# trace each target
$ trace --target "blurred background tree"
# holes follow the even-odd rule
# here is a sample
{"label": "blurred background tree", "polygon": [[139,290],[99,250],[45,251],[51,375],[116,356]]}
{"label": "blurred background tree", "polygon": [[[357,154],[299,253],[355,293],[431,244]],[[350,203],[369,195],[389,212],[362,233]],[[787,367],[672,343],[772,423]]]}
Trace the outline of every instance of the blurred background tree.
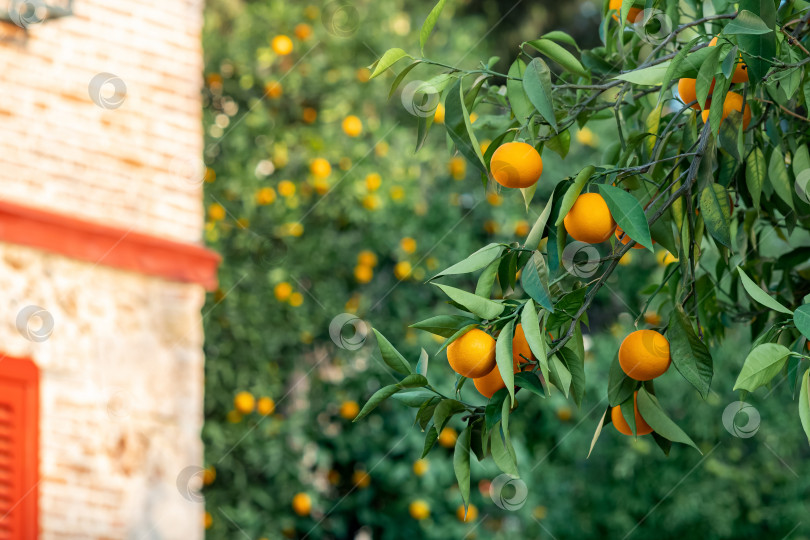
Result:
{"label": "blurred background tree", "polygon": [[[669,408],[676,420],[689,426],[705,457],[678,447],[665,459],[650,441],[605,433],[591,459],[584,459],[604,404],[600,402],[610,362],[637,313],[623,303],[662,275],[662,254],[633,253],[621,276],[607,282],[616,293],[594,304],[588,341],[589,388],[580,411],[558,395],[546,400],[526,400],[511,418],[513,428],[526,434],[525,444],[516,444],[527,489],[525,497],[509,486],[493,501],[489,483],[500,474],[491,464],[472,467],[475,512],[465,524],[456,516],[460,501],[452,468],[453,430],[443,435],[443,447],[418,463],[424,437],[413,423],[413,411],[395,403],[385,404],[363,423],[351,424],[358,407],[374,390],[393,381],[378,354],[373,337],[356,334],[351,316],[378,328],[415,360],[423,346],[432,356],[441,345],[426,334],[403,327],[399,321],[418,321],[440,311],[445,299],[419,283],[489,241],[525,236],[538,211],[533,206],[527,214],[519,193],[488,193],[461,157],[449,158],[444,130],[434,130],[415,155],[416,103],[405,91],[385,100],[394,74],[368,83],[368,66],[390,47],[412,48],[433,1],[415,0],[297,3],[274,0],[210,0],[204,20],[207,240],[223,257],[219,290],[210,295],[205,311],[206,351],[206,522],[210,538],[391,538],[624,537],[701,537],[706,538],[807,537],[806,441],[787,397],[753,401],[762,419],[754,438],[735,437],[722,426],[723,410],[738,398],[729,390],[749,345],[746,332],[734,329],[724,351],[714,351],[717,371],[709,405],[692,406],[695,391],[673,373],[665,374]],[[448,3],[425,55],[471,66],[495,53],[505,71],[518,44],[552,29],[565,29],[584,46],[595,45],[602,2],[514,2],[469,0]],[[600,158],[599,143],[616,137],[609,122],[576,133],[565,163],[551,152],[544,152],[545,178],[559,179]],[[432,376],[441,381],[442,354],[433,361]],[[540,186],[535,200],[545,200],[551,188]],[[470,401],[483,400],[467,387],[462,392]],[[444,383],[448,388],[454,380],[448,368]]]}

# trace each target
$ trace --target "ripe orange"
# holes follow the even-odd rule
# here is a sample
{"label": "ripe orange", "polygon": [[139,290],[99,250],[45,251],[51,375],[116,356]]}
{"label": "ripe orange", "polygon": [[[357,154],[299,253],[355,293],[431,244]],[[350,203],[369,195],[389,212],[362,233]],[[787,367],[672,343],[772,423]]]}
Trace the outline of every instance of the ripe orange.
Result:
{"label": "ripe orange", "polygon": [[308,124],[311,124],[315,122],[317,118],[317,110],[311,107],[307,107],[303,109],[302,116],[303,121]]}
{"label": "ripe orange", "polygon": [[[732,75],[731,83],[743,83],[749,80],[747,69],[747,65],[742,61],[742,56],[740,53],[738,62],[735,67],[735,71]],[[719,37],[715,37],[710,41],[709,46],[712,47],[716,45]]]}
{"label": "ripe orange", "polygon": [[288,36],[284,35],[278,35],[273,38],[271,44],[273,51],[277,54],[281,56],[287,55],[291,53],[293,49],[293,42]]}
{"label": "ripe orange", "polygon": [[295,27],[294,32],[297,38],[301,40],[305,40],[309,38],[312,32],[311,26],[305,23],[300,23]]}
{"label": "ripe orange", "polygon": [[516,365],[535,360],[525,336],[523,329],[522,324],[518,324],[515,329],[515,333],[513,337],[512,346],[513,361]]}
{"label": "ripe orange", "polygon": [[275,190],[271,187],[267,187],[259,189],[256,194],[256,200],[259,205],[267,205],[273,203],[276,199],[276,194]]}
{"label": "ripe orange", "polygon": [[[696,100],[696,79],[686,78],[681,78],[678,83],[678,94],[681,100],[686,104]],[[711,103],[711,95],[715,86],[715,81],[713,80],[710,87],[709,94],[702,108],[700,104],[696,103],[690,106],[695,110],[708,109]]]}
{"label": "ripe orange", "polygon": [[423,476],[429,469],[429,462],[425,459],[420,459],[415,461],[413,465],[413,471],[416,476]]}
{"label": "ripe orange", "polygon": [[451,343],[447,349],[447,358],[452,369],[463,376],[470,378],[482,377],[492,371],[495,366],[495,339],[481,329],[472,329]]}
{"label": "ripe orange", "polygon": [[577,241],[588,243],[600,243],[606,241],[615,230],[616,224],[604,199],[598,193],[586,193],[579,196],[573,206],[564,219],[564,226],[569,235]]}
{"label": "ripe orange", "polygon": [[272,414],[275,410],[275,403],[273,399],[269,397],[262,397],[258,400],[256,409],[259,414],[266,416]]}
{"label": "ripe orange", "polygon": [[351,137],[355,137],[359,136],[362,132],[363,128],[362,122],[357,116],[353,115],[349,115],[343,120],[342,125],[343,130],[347,135]]}
{"label": "ripe orange", "polygon": [[366,471],[358,470],[353,472],[352,481],[355,486],[360,489],[364,489],[368,487],[371,482],[371,477]]}
{"label": "ripe orange", "polygon": [[376,254],[369,250],[363,250],[358,254],[357,259],[358,264],[365,266],[374,267],[378,264],[378,260]]}
{"label": "ripe orange", "polygon": [[[631,239],[630,239],[629,235],[625,234],[621,227],[617,226],[616,228],[615,235],[616,237],[622,245],[626,245]],[[632,249],[646,249],[640,244],[636,243]]]}
{"label": "ripe orange", "polygon": [[498,147],[493,154],[490,164],[490,170],[495,180],[500,184],[509,188],[524,188],[529,187],[537,182],[543,172],[543,164],[541,156],[534,147],[524,142],[509,142]]}
{"label": "ripe orange", "polygon": [[[637,16],[644,10],[632,6],[628,11],[627,22],[632,23],[636,20]],[[622,0],[610,0],[609,5],[609,9],[619,12],[622,4]],[[617,15],[613,14],[612,18],[617,21],[619,20]]]}
{"label": "ripe orange", "polygon": [[[613,424],[618,431],[623,434],[632,436],[633,434],[632,430],[628,423],[623,416],[619,406],[611,408],[611,419]],[[637,404],[637,397],[638,393],[637,390],[634,394],[634,409],[636,428],[636,434],[640,436],[651,433],[653,430],[640,415]]]}
{"label": "ripe orange", "polygon": [[651,380],[666,372],[671,363],[669,341],[657,331],[644,329],[633,332],[624,339],[620,347],[618,355],[621,368],[629,378],[641,381]]}
{"label": "ripe orange", "polygon": [[251,393],[246,391],[242,391],[237,394],[234,399],[234,407],[239,413],[244,414],[248,414],[254,411],[255,405],[255,398]]}
{"label": "ripe orange", "polygon": [[454,428],[448,427],[444,427],[440,433],[437,440],[439,444],[443,447],[448,448],[453,448],[455,445],[458,437],[458,433]]}
{"label": "ripe orange", "polygon": [[313,160],[310,166],[310,170],[311,174],[317,178],[324,178],[328,177],[331,173],[331,165],[326,159],[322,158],[317,158]]}
{"label": "ripe orange", "polygon": [[356,281],[361,284],[365,284],[370,282],[373,278],[373,270],[370,266],[362,265],[357,265],[354,270],[354,276]]}
{"label": "ripe orange", "polygon": [[466,172],[466,161],[461,157],[456,156],[451,159],[448,164],[449,169],[450,173],[455,180],[460,180],[464,179]]}
{"label": "ripe orange", "polygon": [[265,92],[268,96],[272,98],[276,98],[280,97],[283,93],[283,88],[280,82],[276,81],[271,81],[266,84],[265,88]]}
{"label": "ripe orange", "polygon": [[434,113],[434,122],[439,124],[443,124],[445,120],[445,114],[446,112],[444,104],[438,102],[436,109]]}
{"label": "ripe orange", "polygon": [[400,261],[395,265],[394,270],[394,274],[396,278],[400,281],[406,279],[411,276],[412,272],[412,265],[407,261]]}
{"label": "ripe orange", "polygon": [[354,401],[348,400],[350,401],[345,401],[341,404],[339,413],[341,417],[347,420],[352,420],[356,417],[359,412],[359,405]]}
{"label": "ripe orange", "polygon": [[310,496],[305,493],[298,493],[293,497],[292,504],[293,511],[300,516],[305,516],[310,514],[312,506],[312,502]]}
{"label": "ripe orange", "polygon": [[[743,99],[741,95],[735,92],[727,92],[723,105],[722,119],[724,119],[733,111],[742,111],[743,130],[747,129],[751,119],[751,111],[750,106],[746,103],[743,109]],[[701,113],[704,123],[708,121],[710,112],[710,109],[706,109]]]}
{"label": "ripe orange", "polygon": [[465,512],[465,509],[463,505],[458,506],[456,513],[458,520],[462,522],[472,522],[476,520],[478,516],[478,511],[477,507],[470,503]]}
{"label": "ripe orange", "polygon": [[421,500],[416,500],[409,504],[409,512],[412,518],[416,520],[423,520],[429,517],[430,513],[430,507],[425,501]]}
{"label": "ripe orange", "polygon": [[[514,373],[520,372],[520,365],[534,359],[532,353],[528,344],[521,324],[518,324],[516,328],[512,343],[513,367]],[[505,384],[499,370],[496,365],[487,375],[473,379],[474,385],[480,394],[490,399],[499,389],[505,388]]]}

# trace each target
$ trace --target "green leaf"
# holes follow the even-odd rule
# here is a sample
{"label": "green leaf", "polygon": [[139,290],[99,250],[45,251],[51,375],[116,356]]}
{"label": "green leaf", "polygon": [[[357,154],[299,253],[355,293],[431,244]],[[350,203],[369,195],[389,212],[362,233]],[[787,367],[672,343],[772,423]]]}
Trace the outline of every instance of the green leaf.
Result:
{"label": "green leaf", "polygon": [[677,70],[682,63],[693,46],[695,45],[699,38],[695,38],[687,44],[683,46],[672,60],[668,64],[667,69],[662,80],[662,86],[659,94],[658,103],[662,102],[665,92],[669,88],[669,84],[675,76]]}
{"label": "green leaf", "polygon": [[371,80],[376,77],[395,64],[395,63],[404,58],[413,58],[401,48],[391,48],[383,54],[383,55],[376,64],[376,66],[370,77]]}
{"label": "green leaf", "polygon": [[656,397],[648,392],[644,387],[638,390],[637,402],[640,416],[653,428],[653,430],[661,436],[671,441],[689,445],[701,452],[697,446],[688,435],[679,428],[668,416],[661,406]]}
{"label": "green leaf", "polygon": [[536,372],[522,371],[515,374],[515,383],[518,387],[523,388],[537,395],[546,398],[546,392]]}
{"label": "green leaf", "polygon": [[502,388],[495,393],[489,401],[485,409],[485,417],[486,427],[488,431],[492,431],[497,423],[501,421],[502,407],[504,402],[509,394],[506,388]]}
{"label": "green leaf", "polygon": [[781,345],[773,343],[766,343],[755,347],[746,358],[742,368],[732,390],[740,389],[752,392],[759,387],[768,384],[783,368],[790,353],[789,349]]}
{"label": "green leaf", "polygon": [[713,374],[713,361],[708,348],[697,336],[689,319],[679,304],[671,312],[670,324],[667,335],[670,342],[670,353],[672,361],[676,368],[687,381],[695,387],[705,400],[708,395]]}
{"label": "green leaf", "polygon": [[527,67],[523,79],[523,88],[529,100],[541,115],[551,126],[556,133],[558,130],[553,104],[551,76],[548,66],[539,58],[534,58]]}
{"label": "green leaf", "polygon": [[572,379],[572,376],[568,369],[558,357],[555,353],[549,360],[549,368],[550,382],[561,391],[562,391],[566,398],[568,397]]}
{"label": "green leaf", "polygon": [[540,39],[527,42],[527,44],[557,63],[566,70],[579,76],[587,78],[589,75],[578,59],[570,52],[550,39]]}
{"label": "green leaf", "polygon": [[512,405],[514,403],[514,370],[512,352],[512,344],[514,333],[515,322],[512,318],[502,329],[496,341],[496,363],[502,379],[509,393]]}
{"label": "green leaf", "polygon": [[751,298],[764,306],[776,311],[791,315],[794,313],[774,299],[770,294],[763,290],[739,267],[737,267],[744,288]]}
{"label": "green leaf", "polygon": [[[737,43],[741,51],[749,72],[749,76],[752,81],[762,79],[771,67],[772,60],[776,55],[776,37],[774,33],[769,32],[761,35],[751,34],[740,34],[737,38]],[[771,0],[740,0],[738,10],[747,10],[756,14],[765,24],[769,28],[774,28],[776,24],[776,12],[775,3]]]}
{"label": "green leaf", "polygon": [[810,375],[810,370],[807,370],[802,379],[799,400],[799,414],[802,425],[809,442],[810,440],[810,381],[808,375]]}
{"label": "green leaf", "polygon": [[434,284],[439,288],[449,297],[454,301],[463,306],[472,313],[484,319],[493,319],[502,313],[504,309],[503,305],[496,302],[456,288],[441,284]]}
{"label": "green leaf", "polygon": [[725,188],[719,184],[712,184],[705,187],[701,193],[699,203],[702,217],[708,231],[715,240],[727,248],[731,249],[730,215],[730,208],[728,194]]}
{"label": "green leaf", "polygon": [[700,105],[702,110],[704,104],[705,104],[717,72],[718,60],[721,50],[720,46],[710,47],[711,51],[705,61],[701,66],[698,72],[695,85],[695,90],[697,101]]}
{"label": "green leaf", "polygon": [[735,19],[731,20],[723,29],[723,34],[735,34],[758,35],[769,33],[774,31],[762,19],[753,13],[747,10],[741,10]]}
{"label": "green leaf", "polygon": [[448,338],[464,327],[477,324],[477,320],[460,315],[439,315],[410,325],[410,327],[426,331],[433,334]]}
{"label": "green leaf", "polygon": [[441,431],[445,426],[448,420],[454,415],[465,410],[465,406],[459,401],[452,399],[444,399],[437,405],[433,415],[434,425],[438,431]]}
{"label": "green leaf", "polygon": [[666,75],[668,69],[671,61],[667,61],[657,65],[645,68],[633,70],[613,77],[615,79],[626,81],[635,84],[647,86],[659,86]]}
{"label": "green leaf", "polygon": [[612,407],[618,406],[632,396],[638,385],[637,381],[628,377],[622,369],[618,359],[618,355],[616,355],[610,367],[608,379],[608,393],[609,405]]}
{"label": "green leaf", "polygon": [[475,252],[463,260],[436,274],[431,280],[436,279],[442,276],[463,274],[474,272],[486,267],[493,261],[499,258],[504,249],[503,246],[497,243],[491,243]]}
{"label": "green leaf", "polygon": [[768,168],[768,178],[775,192],[791,209],[795,210],[792,197],[793,190],[789,178],[786,164],[781,150],[777,147],[772,152]]}
{"label": "green leaf", "polygon": [[470,457],[471,435],[472,430],[469,424],[457,439],[454,452],[453,462],[453,466],[455,474],[464,505],[466,514],[466,510],[469,504],[470,492]]}
{"label": "green leaf", "polygon": [[761,148],[757,147],[747,156],[745,174],[746,184],[753,201],[753,207],[758,210],[760,203],[760,199],[764,182],[766,178],[767,167],[765,157]]}
{"label": "green leaf", "polygon": [[475,295],[485,297],[490,297],[493,289],[495,279],[499,268],[500,260],[496,259],[486,267],[480,275],[476,285]]}
{"label": "green leaf", "polygon": [[508,74],[509,78],[506,82],[507,92],[507,96],[513,112],[517,121],[521,124],[525,123],[527,119],[534,111],[534,107],[531,103],[524,89],[523,80],[526,70],[526,64],[522,59],[517,59],[510,67]]}
{"label": "green leaf", "polygon": [[[564,130],[554,137],[546,141],[544,148],[555,152],[563,159],[567,156],[570,149],[571,135],[569,130]],[[528,188],[521,188],[524,189],[536,189],[537,182]]]}
{"label": "green leaf", "polygon": [[548,285],[548,272],[544,258],[539,252],[535,252],[522,271],[521,278],[521,285],[526,293],[541,306],[551,312],[555,310],[552,302]]}
{"label": "green leaf", "polygon": [[613,218],[629,237],[651,251],[653,250],[649,227],[644,211],[638,201],[634,196],[620,188],[600,183],[599,190],[608,206]]}
{"label": "green leaf", "polygon": [[567,345],[559,351],[563,361],[566,365],[568,371],[571,375],[571,392],[577,407],[581,406],[585,391],[585,382],[584,357],[579,355]]}
{"label": "green leaf", "polygon": [[574,38],[565,32],[557,30],[546,33],[540,38],[542,38],[571,45],[572,46],[579,50],[579,47],[576,42]]}
{"label": "green leaf", "polygon": [[810,170],[810,152],[807,145],[801,145],[796,150],[792,159],[792,164],[794,176],[798,180],[802,174],[809,170]]}
{"label": "green leaf", "polygon": [[414,373],[407,376],[396,385],[401,388],[410,388],[423,387],[427,385],[428,381],[424,375]]}
{"label": "green leaf", "polygon": [[392,396],[393,399],[410,407],[420,407],[427,401],[435,397],[434,393],[428,390],[412,390],[410,391],[402,391],[397,393]]}
{"label": "green leaf", "polygon": [[382,402],[401,390],[401,388],[397,385],[389,385],[384,387],[383,387],[374,393],[369,399],[355,418],[354,423],[366,416],[376,408]]}
{"label": "green leaf", "polygon": [[491,436],[491,451],[493,460],[500,470],[507,474],[517,477],[519,474],[515,460],[508,447],[508,443],[506,442],[499,422],[493,429]]}
{"label": "green leaf", "polygon": [[555,224],[557,226],[563,223],[564,219],[576,201],[588,181],[595,171],[595,166],[589,165],[584,168],[579,172],[571,186],[567,189],[560,206],[558,218]]}
{"label": "green leaf", "polygon": [[450,137],[462,155],[483,173],[488,173],[480,149],[480,145],[471,126],[468,112],[465,105],[461,78],[447,91],[447,96],[445,100],[445,127]]}
{"label": "green leaf", "polygon": [[600,419],[598,423],[590,445],[589,451],[586,458],[587,460],[590,456],[600,435],[603,428],[608,414],[609,408],[607,408]]}
{"label": "green leaf", "polygon": [[447,0],[439,0],[439,1],[430,12],[422,26],[420,33],[420,48],[424,56],[424,47],[445,5]]}
{"label": "green leaf", "polygon": [[530,349],[538,361],[544,380],[549,381],[549,370],[547,356],[547,349],[546,342],[543,336],[541,326],[537,314],[535,305],[533,300],[529,299],[522,309],[521,316],[521,322],[525,337]]}
{"label": "green leaf", "polygon": [[421,458],[426,457],[432,448],[434,446],[439,434],[437,429],[432,425],[426,433],[425,441]]}
{"label": "green leaf", "polygon": [[539,244],[542,239],[544,230],[553,206],[553,193],[547,202],[543,211],[535,222],[527,237],[525,244],[526,248],[534,250],[538,248]]}
{"label": "green leaf", "polygon": [[808,339],[810,339],[810,304],[805,304],[798,307],[794,312],[793,317],[796,328]]}
{"label": "green leaf", "polygon": [[373,330],[377,338],[378,346],[384,361],[390,368],[399,373],[407,375],[412,373],[411,367],[405,359],[396,349],[380,332],[373,328]]}
{"label": "green leaf", "polygon": [[420,60],[416,60],[404,68],[396,77],[393,83],[389,92],[388,99],[390,100],[393,95],[401,83],[411,70],[412,70],[422,62]]}

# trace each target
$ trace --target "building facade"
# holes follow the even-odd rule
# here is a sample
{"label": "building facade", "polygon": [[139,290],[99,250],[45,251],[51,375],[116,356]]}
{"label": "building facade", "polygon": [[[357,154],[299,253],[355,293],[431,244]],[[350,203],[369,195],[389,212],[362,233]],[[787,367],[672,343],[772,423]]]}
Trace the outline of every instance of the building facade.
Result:
{"label": "building facade", "polygon": [[202,462],[203,342],[201,310],[207,290],[215,288],[218,256],[202,247],[202,187],[201,52],[202,0],[76,0],[45,7],[30,0],[0,0],[0,159],[0,351],[0,540],[153,538],[193,540],[203,536],[203,505],[194,488]]}

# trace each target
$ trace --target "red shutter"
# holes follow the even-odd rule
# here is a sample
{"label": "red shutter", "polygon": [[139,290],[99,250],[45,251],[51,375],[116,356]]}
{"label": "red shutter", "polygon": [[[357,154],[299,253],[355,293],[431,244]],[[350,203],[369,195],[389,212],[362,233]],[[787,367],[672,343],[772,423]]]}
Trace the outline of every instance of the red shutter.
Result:
{"label": "red shutter", "polygon": [[38,538],[38,527],[39,437],[39,374],[36,365],[31,360],[2,357],[0,361],[0,540],[26,540]]}

